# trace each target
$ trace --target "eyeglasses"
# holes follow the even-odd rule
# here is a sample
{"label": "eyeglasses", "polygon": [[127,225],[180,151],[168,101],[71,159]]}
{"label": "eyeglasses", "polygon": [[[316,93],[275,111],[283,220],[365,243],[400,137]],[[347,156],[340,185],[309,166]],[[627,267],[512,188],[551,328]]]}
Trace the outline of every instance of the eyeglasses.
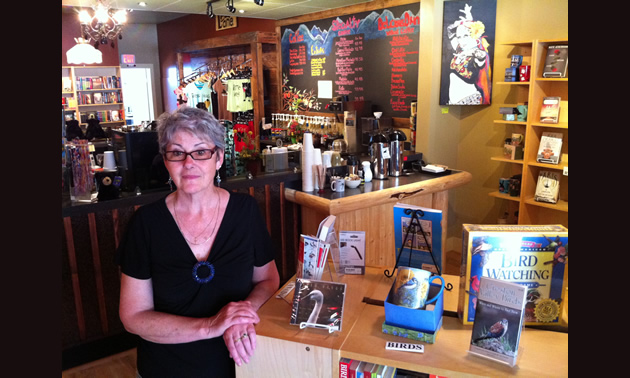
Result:
{"label": "eyeglasses", "polygon": [[216,147],[213,149],[203,149],[190,152],[178,151],[166,151],[165,156],[166,160],[171,161],[182,161],[186,160],[187,156],[190,155],[193,160],[208,160],[212,158],[217,149]]}

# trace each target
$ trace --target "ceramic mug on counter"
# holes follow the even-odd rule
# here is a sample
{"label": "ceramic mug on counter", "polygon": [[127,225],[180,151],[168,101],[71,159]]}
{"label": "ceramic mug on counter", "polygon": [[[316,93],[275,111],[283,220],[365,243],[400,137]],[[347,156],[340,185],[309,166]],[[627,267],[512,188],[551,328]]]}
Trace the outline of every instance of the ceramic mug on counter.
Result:
{"label": "ceramic mug on counter", "polygon": [[[394,285],[394,289],[392,297],[392,303],[396,305],[414,309],[422,308],[427,304],[433,303],[443,292],[445,282],[441,276],[435,276],[431,277],[432,272],[421,269],[409,267],[399,266],[396,278]],[[438,293],[432,298],[428,300],[429,286],[434,279],[439,279],[441,282],[441,287]]]}
{"label": "ceramic mug on counter", "polygon": [[331,179],[331,190],[335,192],[344,192],[345,190],[345,179],[343,178],[335,177]]}

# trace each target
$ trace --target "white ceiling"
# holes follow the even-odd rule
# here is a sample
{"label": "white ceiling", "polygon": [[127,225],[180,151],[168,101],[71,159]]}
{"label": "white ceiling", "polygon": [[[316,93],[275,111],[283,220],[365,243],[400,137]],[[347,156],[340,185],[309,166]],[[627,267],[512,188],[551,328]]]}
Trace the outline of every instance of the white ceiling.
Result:
{"label": "white ceiling", "polygon": [[[372,0],[264,0],[263,6],[256,5],[253,0],[232,0],[237,13],[230,13],[226,7],[227,0],[213,0],[212,7],[214,15],[229,15],[239,17],[257,18],[278,20],[346,6],[361,3],[369,2]],[[133,9],[128,15],[128,23],[158,23],[171,20],[189,14],[206,14],[207,6],[207,0],[146,0],[147,6],[142,8],[139,4],[140,0],[104,0],[105,4],[109,3],[112,8]],[[72,7],[68,11],[75,7],[92,7],[98,0],[62,0],[62,9],[66,6]],[[239,13],[239,10],[244,10],[244,13]]]}

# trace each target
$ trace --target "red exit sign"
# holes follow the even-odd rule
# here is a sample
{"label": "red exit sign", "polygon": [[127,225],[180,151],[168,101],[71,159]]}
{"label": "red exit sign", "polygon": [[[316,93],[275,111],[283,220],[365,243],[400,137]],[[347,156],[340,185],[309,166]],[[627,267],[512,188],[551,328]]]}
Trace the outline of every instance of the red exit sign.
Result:
{"label": "red exit sign", "polygon": [[121,60],[123,64],[135,64],[135,55],[131,54],[122,54],[121,56]]}

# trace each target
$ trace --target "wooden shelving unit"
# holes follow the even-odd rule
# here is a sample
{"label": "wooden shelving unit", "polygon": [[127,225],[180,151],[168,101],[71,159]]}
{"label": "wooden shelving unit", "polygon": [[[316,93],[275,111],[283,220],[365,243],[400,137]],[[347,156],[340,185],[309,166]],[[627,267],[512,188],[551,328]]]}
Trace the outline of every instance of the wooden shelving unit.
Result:
{"label": "wooden shelving unit", "polygon": [[[495,120],[496,127],[505,127],[507,138],[513,133],[525,134],[524,155],[523,160],[511,160],[500,157],[492,157],[491,160],[510,165],[508,169],[512,175],[522,173],[521,189],[520,196],[514,197],[495,191],[488,194],[493,197],[509,201],[508,207],[512,213],[518,211],[518,224],[561,224],[568,227],[568,70],[566,78],[543,78],[542,74],[548,47],[555,44],[568,44],[568,39],[544,40],[509,42],[499,44],[503,49],[500,58],[495,60],[495,71],[498,78],[510,64],[511,55],[523,55],[523,65],[531,65],[531,76],[529,82],[495,82],[502,98],[494,98],[499,102],[503,101],[500,106],[513,106],[528,103],[528,116],[526,122]],[[559,199],[558,203],[554,204],[535,201],[534,196],[539,173],[543,170],[560,171],[561,177]],[[563,138],[560,163],[556,165],[536,162],[536,156],[542,135],[544,131],[562,132]],[[542,99],[549,96],[561,96],[560,120],[558,124],[539,123]]]}
{"label": "wooden shelving unit", "polygon": [[[118,121],[104,120],[99,123],[103,126],[119,126],[125,124],[124,111],[124,102],[81,104],[80,99],[81,95],[100,93],[106,96],[110,93],[114,93],[119,94],[122,98],[122,89],[120,86],[120,80],[121,74],[119,66],[62,66],[62,98],[66,98],[67,103],[71,97],[75,99],[76,105],[66,104],[64,107],[67,113],[80,122],[80,125],[85,129],[86,123],[81,121],[81,114],[101,111],[122,110],[123,115]],[[79,78],[103,77],[104,76],[117,76],[119,84],[117,88],[87,89],[81,88],[79,84]],[[70,83],[71,88],[68,88],[63,82]]]}

